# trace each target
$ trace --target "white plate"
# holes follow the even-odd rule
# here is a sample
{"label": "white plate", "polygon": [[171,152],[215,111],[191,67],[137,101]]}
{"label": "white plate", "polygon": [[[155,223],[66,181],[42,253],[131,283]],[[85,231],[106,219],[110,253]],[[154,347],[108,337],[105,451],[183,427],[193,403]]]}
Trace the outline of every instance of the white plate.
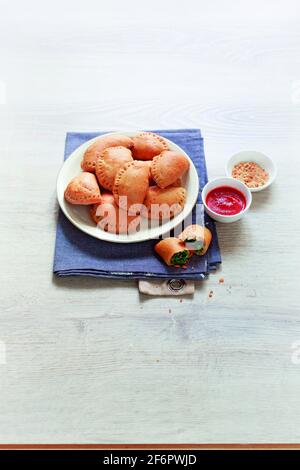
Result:
{"label": "white plate", "polygon": [[255,162],[263,168],[269,174],[269,178],[265,185],[255,188],[249,188],[251,192],[258,192],[265,189],[271,185],[276,177],[277,173],[275,162],[268,156],[261,152],[255,151],[250,151],[244,150],[246,151],[241,151],[233,155],[229,160],[226,167],[226,173],[228,177],[232,177],[232,171],[234,166],[239,163],[242,162],[252,161]]}
{"label": "white plate", "polygon": [[[199,178],[195,167],[192,161],[183,149],[170,140],[166,139],[171,149],[179,151],[185,155],[190,161],[190,168],[183,181],[183,185],[187,191],[187,196],[186,203],[182,211],[171,220],[162,224],[156,223],[149,228],[147,219],[144,219],[139,232],[128,234],[116,234],[103,231],[94,224],[90,218],[87,206],[73,205],[64,200],[64,191],[70,180],[82,171],[80,164],[85,151],[99,136],[84,143],[75,150],[64,163],[59,173],[57,183],[57,196],[60,207],[65,215],[77,228],[90,235],[96,238],[110,242],[125,243],[139,242],[151,239],[155,239],[171,230],[181,223],[191,212],[197,200],[199,191]],[[131,137],[135,136],[138,132],[115,132],[104,135],[119,134]]]}

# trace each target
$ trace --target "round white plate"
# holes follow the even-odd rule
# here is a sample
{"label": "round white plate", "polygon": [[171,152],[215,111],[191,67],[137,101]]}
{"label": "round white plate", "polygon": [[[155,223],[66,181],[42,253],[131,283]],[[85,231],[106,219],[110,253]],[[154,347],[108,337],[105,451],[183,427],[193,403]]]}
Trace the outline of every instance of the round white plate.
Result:
{"label": "round white plate", "polygon": [[[65,189],[71,179],[82,172],[80,164],[85,151],[99,136],[86,142],[77,148],[64,163],[59,173],[57,181],[57,196],[60,207],[65,215],[77,228],[90,235],[96,238],[110,242],[125,243],[139,242],[151,239],[155,239],[171,230],[181,223],[191,212],[197,200],[199,191],[199,178],[195,167],[192,161],[183,149],[170,140],[166,139],[171,149],[179,151],[185,155],[190,161],[190,168],[187,174],[183,180],[183,185],[187,191],[187,196],[186,203],[183,210],[171,220],[161,224],[158,222],[151,221],[151,227],[149,228],[147,219],[142,219],[141,229],[138,232],[130,234],[116,234],[103,231],[94,224],[90,217],[87,206],[73,205],[64,200],[64,194]],[[116,132],[104,135],[115,134],[120,134],[133,137],[139,132]]]}

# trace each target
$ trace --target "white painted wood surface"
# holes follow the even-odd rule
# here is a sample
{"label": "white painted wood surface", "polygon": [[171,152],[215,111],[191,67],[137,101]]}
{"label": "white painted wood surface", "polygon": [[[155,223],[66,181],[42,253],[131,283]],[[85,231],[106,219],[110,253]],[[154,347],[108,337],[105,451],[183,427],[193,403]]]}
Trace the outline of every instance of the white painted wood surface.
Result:
{"label": "white painted wood surface", "polygon": [[[0,389],[0,439],[1,443],[61,442],[98,443],[151,442],[300,442],[300,364],[291,362],[292,344],[300,339],[299,285],[300,137],[300,5],[296,0],[206,1],[91,1],[52,0],[48,2],[0,0],[0,74],[1,236]],[[55,197],[55,179],[62,162],[65,132],[73,130],[200,127],[203,133],[210,178],[224,173],[225,161],[234,151],[251,148],[269,153],[278,163],[279,177],[271,189],[255,195],[250,216],[235,225],[218,227],[223,259],[223,269],[199,286],[193,298],[140,298],[134,282],[127,283],[86,279],[52,279],[52,267],[57,209]]]}

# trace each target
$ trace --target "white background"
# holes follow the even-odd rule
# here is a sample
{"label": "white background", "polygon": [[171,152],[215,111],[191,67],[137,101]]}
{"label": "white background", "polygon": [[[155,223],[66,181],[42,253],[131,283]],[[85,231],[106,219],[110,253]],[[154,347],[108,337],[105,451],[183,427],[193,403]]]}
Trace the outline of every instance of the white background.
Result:
{"label": "white background", "polygon": [[[293,342],[300,341],[299,280],[300,75],[299,1],[169,0],[68,1],[0,0],[0,110],[1,206],[0,339],[6,347],[6,364],[0,364],[0,442],[111,442],[300,442],[300,364],[291,360]],[[194,298],[151,298],[139,296],[135,282],[117,282],[88,279],[52,279],[52,267],[57,211],[55,192],[56,177],[62,162],[66,131],[200,127],[204,136],[209,177],[223,175],[227,158],[236,150],[256,149],[271,155],[278,164],[279,176],[270,190],[256,194],[250,214],[238,224],[218,226],[223,259],[223,270],[198,286]]]}

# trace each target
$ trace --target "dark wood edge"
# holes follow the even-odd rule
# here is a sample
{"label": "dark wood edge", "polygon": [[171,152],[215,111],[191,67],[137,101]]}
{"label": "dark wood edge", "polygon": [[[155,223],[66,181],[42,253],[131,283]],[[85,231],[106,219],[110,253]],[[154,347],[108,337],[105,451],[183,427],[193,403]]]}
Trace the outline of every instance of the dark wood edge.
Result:
{"label": "dark wood edge", "polygon": [[253,443],[245,444],[225,444],[219,443],[221,444],[0,444],[0,450],[40,450],[42,449],[47,450],[64,449],[68,450],[72,449],[77,450],[154,450],[222,450],[275,450],[293,449],[297,450],[300,449],[300,443],[293,444],[283,443],[278,443],[270,444],[272,443],[258,444]]}

